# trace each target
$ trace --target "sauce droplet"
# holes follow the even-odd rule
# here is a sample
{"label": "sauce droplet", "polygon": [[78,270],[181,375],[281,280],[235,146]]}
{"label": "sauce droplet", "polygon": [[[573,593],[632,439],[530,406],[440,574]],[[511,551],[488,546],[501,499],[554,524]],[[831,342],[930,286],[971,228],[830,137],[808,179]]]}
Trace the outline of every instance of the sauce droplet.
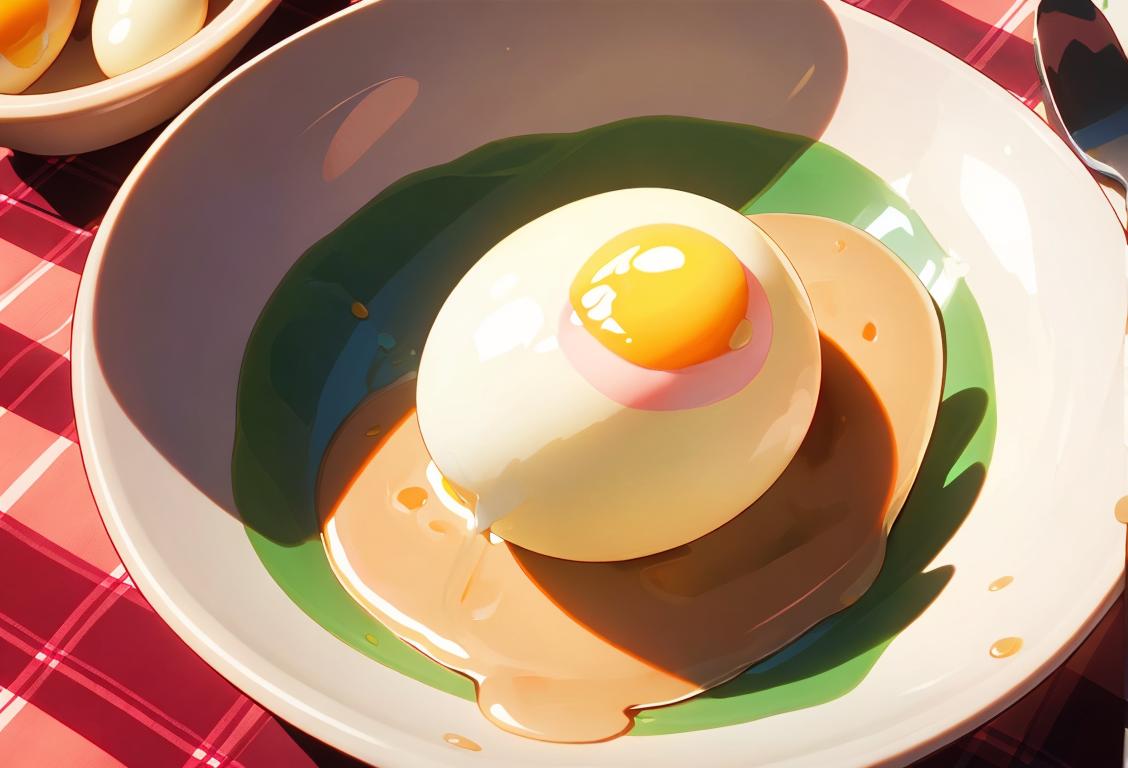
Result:
{"label": "sauce droplet", "polygon": [[995,658],[1003,658],[1011,656],[1015,654],[1022,648],[1023,640],[1018,637],[1004,637],[993,644],[989,651],[990,655]]}
{"label": "sauce droplet", "polygon": [[421,487],[411,486],[400,491],[396,497],[397,502],[409,511],[413,511],[419,509],[427,502],[428,496],[427,491]]}
{"label": "sauce droplet", "polygon": [[379,644],[379,639],[374,635],[370,633],[366,633],[364,637],[366,641],[370,644],[375,646]]}
{"label": "sauce droplet", "polygon": [[483,749],[479,744],[463,736],[451,733],[447,733],[442,736],[444,741],[452,746],[475,752],[479,752]]}
{"label": "sauce droplet", "polygon": [[1004,588],[1013,582],[1013,577],[1008,575],[999,578],[992,582],[988,587],[988,591],[997,591]]}
{"label": "sauce droplet", "polygon": [[877,332],[876,326],[871,321],[863,327],[862,336],[867,341],[872,341],[876,338]]}
{"label": "sauce droplet", "polygon": [[1115,504],[1115,515],[1118,521],[1122,523],[1128,524],[1128,496],[1124,496]]}
{"label": "sauce droplet", "polygon": [[369,314],[367,308],[361,303],[357,301],[354,301],[351,306],[351,311],[354,316],[359,319],[366,319]]}
{"label": "sauce droplet", "polygon": [[430,521],[429,526],[430,529],[440,534],[444,534],[450,532],[450,527],[444,520],[437,519]]}
{"label": "sauce droplet", "polygon": [[840,253],[844,251],[846,247],[846,244],[844,240],[839,239],[834,242],[834,248],[836,252]]}
{"label": "sauce droplet", "polygon": [[382,433],[382,427],[378,425],[372,427],[365,432],[366,437],[374,438],[380,436]]}

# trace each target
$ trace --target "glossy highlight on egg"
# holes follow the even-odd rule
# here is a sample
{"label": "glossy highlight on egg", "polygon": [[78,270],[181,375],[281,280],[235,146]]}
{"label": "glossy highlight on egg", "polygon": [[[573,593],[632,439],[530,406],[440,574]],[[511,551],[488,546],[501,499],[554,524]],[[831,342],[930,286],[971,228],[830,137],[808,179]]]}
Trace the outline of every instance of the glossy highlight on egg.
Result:
{"label": "glossy highlight on egg", "polygon": [[[736,516],[774,482],[793,457],[811,422],[820,383],[819,337],[810,303],[788,260],[763,232],[739,213],[707,198],[672,189],[627,189],[577,200],[526,224],[493,247],[459,282],[438,314],[420,359],[418,405],[420,429],[432,458],[443,474],[473,496],[478,529],[542,554],[580,561],[616,561],[662,552],[704,535]],[[692,498],[693,514],[683,511]]]}
{"label": "glossy highlight on egg", "polygon": [[126,73],[152,61],[169,52],[200,31],[207,17],[208,0],[97,0],[92,24],[91,39],[97,64],[107,76],[112,77]]}

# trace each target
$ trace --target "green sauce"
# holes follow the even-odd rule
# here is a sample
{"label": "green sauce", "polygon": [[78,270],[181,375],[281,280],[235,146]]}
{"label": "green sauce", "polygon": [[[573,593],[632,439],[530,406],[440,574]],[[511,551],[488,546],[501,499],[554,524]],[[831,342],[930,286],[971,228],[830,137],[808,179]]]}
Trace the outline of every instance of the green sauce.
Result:
{"label": "green sauce", "polygon": [[819,214],[870,230],[936,289],[948,349],[943,398],[936,429],[914,490],[894,527],[881,575],[863,598],[732,681],[685,702],[639,713],[633,735],[661,734],[724,726],[823,703],[847,693],[865,677],[889,643],[935,599],[952,575],[951,565],[925,570],[969,512],[985,475],[995,438],[995,396],[989,343],[977,304],[963,280],[939,286],[945,254],[916,214],[874,174],[829,146],[802,137],[746,126],[672,117],[652,117],[619,122],[577,133],[516,137],[489,144],[451,162],[415,173],[392,185],[301,257],[286,275],[261,313],[247,346],[237,396],[237,427],[232,467],[235,499],[252,545],[277,584],[315,621],[361,654],[438,689],[473,701],[473,684],[402,643],[349,597],[332,573],[320,541],[314,494],[317,472],[332,433],[366,395],[414,369],[434,315],[463,273],[499,240],[528,221],[575,199],[615,189],[651,186],[676,188],[703,195],[747,213],[782,212]]}

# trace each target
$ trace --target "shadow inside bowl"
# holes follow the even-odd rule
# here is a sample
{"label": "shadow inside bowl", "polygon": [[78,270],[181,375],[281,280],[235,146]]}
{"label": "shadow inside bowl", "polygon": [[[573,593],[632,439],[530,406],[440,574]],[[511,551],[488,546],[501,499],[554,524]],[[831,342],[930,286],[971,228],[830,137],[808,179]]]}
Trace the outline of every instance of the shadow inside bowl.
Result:
{"label": "shadow inside bowl", "polygon": [[[460,275],[495,242],[533,217],[579,197],[629,186],[665,186],[696,191],[738,208],[786,168],[824,129],[836,108],[845,78],[846,48],[835,17],[822,0],[773,0],[749,4],[651,3],[414,3],[389,0],[367,8],[382,24],[334,26],[337,45],[373,51],[370,71],[343,72],[331,79],[304,67],[292,71],[285,100],[264,82],[286,70],[288,61],[321,55],[317,34],[299,38],[222,91],[173,136],[150,172],[137,183],[105,248],[111,254],[100,267],[94,313],[94,344],[108,387],[132,422],[180,473],[222,509],[270,539],[291,546],[318,535],[312,511],[313,473],[332,429],[378,380],[363,370],[347,392],[323,387],[333,365],[375,367],[384,353],[372,346],[368,360],[349,360],[343,353],[356,328],[349,313],[317,326],[288,325],[273,347],[300,350],[296,357],[279,356],[269,367],[269,383],[282,395],[270,445],[249,445],[247,453],[287,451],[273,516],[239,510],[233,496],[229,448],[236,433],[236,385],[245,345],[270,293],[301,253],[379,192],[394,204],[383,230],[351,233],[309,251],[294,269],[312,269],[308,311],[321,312],[325,301],[372,302],[373,319],[359,333],[370,333],[392,309],[403,313],[396,323],[414,330],[399,336],[400,351],[420,350],[432,316]],[[546,129],[579,130],[595,123],[670,112],[786,131],[772,146],[742,144],[732,131],[688,141],[680,131],[655,129],[645,142],[610,133],[585,156],[568,157],[559,139],[540,135]],[[419,83],[419,96],[387,131],[342,170],[327,174],[326,154],[350,116],[354,97],[391,78],[407,75]],[[473,168],[438,195],[431,192],[444,178],[395,183],[412,172],[450,160],[490,141],[520,134],[482,168]],[[553,164],[560,182],[530,199],[516,192],[542,171],[538,162]],[[439,271],[414,251],[451,240],[457,231],[460,247],[441,255]],[[542,46],[522,46],[524,31],[548,25],[555,31]],[[249,110],[254,124],[272,126],[264,133],[230,117]],[[355,270],[339,249],[369,256]],[[194,148],[219,143],[223,151],[201,152]],[[295,439],[309,447],[293,453]]]}

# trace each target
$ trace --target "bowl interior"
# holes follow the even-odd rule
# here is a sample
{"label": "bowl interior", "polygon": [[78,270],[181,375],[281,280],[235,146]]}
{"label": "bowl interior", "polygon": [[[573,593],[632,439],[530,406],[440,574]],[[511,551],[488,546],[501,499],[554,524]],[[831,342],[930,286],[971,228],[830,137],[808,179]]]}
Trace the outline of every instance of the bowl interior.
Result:
{"label": "bowl interior", "polygon": [[[735,4],[603,4],[417,3],[384,0],[325,21],[229,79],[177,121],[141,164],[112,208],[89,261],[75,315],[75,394],[86,465],[108,528],[136,582],[166,620],[211,663],[279,714],[327,741],[384,766],[470,764],[480,757],[443,744],[444,731],[468,735],[502,765],[682,765],[706,756],[711,765],[744,765],[752,748],[763,765],[869,764],[925,751],[956,728],[987,716],[1037,682],[1098,617],[1123,566],[1112,508],[1123,484],[1121,349],[1125,303],[1122,287],[1123,236],[1096,185],[1051,133],[1007,94],[918,39],[840,3],[805,0]],[[629,117],[666,114],[748,123],[818,138],[868,166],[911,202],[950,256],[920,275],[939,302],[963,278],[983,309],[995,365],[999,432],[994,461],[972,514],[931,565],[955,569],[939,598],[892,645],[859,687],[830,704],[730,728],[567,748],[513,738],[488,726],[472,705],[372,663],[318,627],[277,588],[252,551],[231,494],[236,385],[246,341],[263,306],[283,276],[305,250],[395,180],[506,136],[577,130]],[[894,236],[907,223],[884,208],[868,212],[870,233]],[[1004,661],[986,652],[1002,636],[1022,636],[1025,650]],[[996,596],[986,586],[1003,574],[1016,582]]]}

